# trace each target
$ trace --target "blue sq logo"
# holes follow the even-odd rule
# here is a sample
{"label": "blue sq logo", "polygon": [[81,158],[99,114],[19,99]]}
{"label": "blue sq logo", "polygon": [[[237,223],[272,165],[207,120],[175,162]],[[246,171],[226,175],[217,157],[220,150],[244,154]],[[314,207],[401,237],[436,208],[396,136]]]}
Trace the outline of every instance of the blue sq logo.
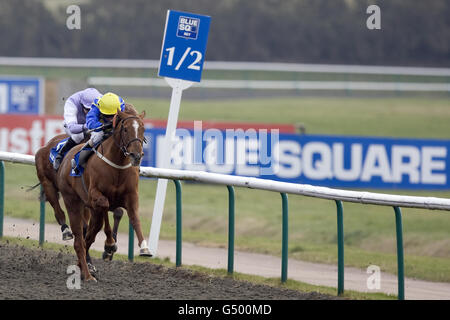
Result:
{"label": "blue sq logo", "polygon": [[164,37],[161,52],[158,76],[185,80],[189,81],[200,82],[210,26],[211,17],[192,13],[168,10],[166,18],[166,25],[164,31]]}
{"label": "blue sq logo", "polygon": [[179,18],[177,30],[177,36],[179,37],[196,40],[197,39],[199,26],[200,22],[200,19],[190,17],[180,16]]}

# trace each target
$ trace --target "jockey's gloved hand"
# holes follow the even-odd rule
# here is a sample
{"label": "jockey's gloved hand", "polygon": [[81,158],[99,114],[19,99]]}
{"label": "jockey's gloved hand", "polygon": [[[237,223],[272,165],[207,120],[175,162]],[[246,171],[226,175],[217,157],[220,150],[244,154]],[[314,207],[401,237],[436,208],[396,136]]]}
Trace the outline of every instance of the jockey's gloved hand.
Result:
{"label": "jockey's gloved hand", "polygon": [[89,130],[86,125],[86,124],[87,123],[83,124],[83,132],[87,132]]}
{"label": "jockey's gloved hand", "polygon": [[94,146],[101,142],[103,138],[104,134],[104,132],[102,131],[97,131],[99,132],[94,131],[92,132],[91,133],[91,137],[90,142],[91,140],[91,145]]}
{"label": "jockey's gloved hand", "polygon": [[110,129],[113,127],[113,124],[110,122],[103,125],[103,130]]}

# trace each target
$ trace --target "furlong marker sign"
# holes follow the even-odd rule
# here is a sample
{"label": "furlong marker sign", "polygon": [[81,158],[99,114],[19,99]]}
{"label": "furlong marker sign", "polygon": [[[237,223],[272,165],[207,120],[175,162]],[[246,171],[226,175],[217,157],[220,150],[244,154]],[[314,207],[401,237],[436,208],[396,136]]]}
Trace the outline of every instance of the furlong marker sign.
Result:
{"label": "furlong marker sign", "polygon": [[[162,160],[160,164],[162,168],[166,168],[169,163],[169,150],[171,150],[171,145],[175,137],[175,133],[181,101],[182,91],[188,88],[195,82],[200,82],[201,78],[209,31],[211,17],[183,12],[168,10],[167,14],[158,75],[165,78],[167,82],[172,88],[172,93],[168,118],[164,142],[164,147]],[[149,249],[152,254],[156,255],[158,243],[167,186],[167,179],[159,179],[158,181],[149,239]]]}
{"label": "furlong marker sign", "polygon": [[202,73],[209,31],[210,21],[210,17],[194,14],[169,10],[167,15],[166,26],[160,60],[159,71],[158,75],[162,77],[167,77],[189,81],[200,82]]}

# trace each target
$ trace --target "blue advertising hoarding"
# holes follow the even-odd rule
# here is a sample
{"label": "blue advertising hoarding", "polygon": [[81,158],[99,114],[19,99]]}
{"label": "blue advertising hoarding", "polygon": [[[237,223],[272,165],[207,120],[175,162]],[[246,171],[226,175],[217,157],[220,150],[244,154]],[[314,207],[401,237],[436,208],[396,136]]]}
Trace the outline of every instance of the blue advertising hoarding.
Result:
{"label": "blue advertising hoarding", "polygon": [[207,16],[177,11],[169,10],[167,15],[160,61],[159,71],[158,75],[162,77],[167,77],[197,82],[200,83],[207,43],[211,18]]}
{"label": "blue advertising hoarding", "polygon": [[24,78],[7,77],[3,78],[0,78],[0,113],[38,114],[42,114],[43,106],[43,89],[44,83],[41,78]]}
{"label": "blue advertising hoarding", "polygon": [[[226,174],[255,177],[287,182],[341,188],[357,188],[446,190],[450,189],[449,173],[450,165],[450,140],[336,136],[285,134],[261,134],[261,132],[230,134],[214,129],[205,130],[200,133],[193,130],[177,129],[178,139],[171,152],[171,168],[190,170],[198,170]],[[143,166],[159,166],[165,129],[154,128],[145,131],[150,142],[147,148]]]}

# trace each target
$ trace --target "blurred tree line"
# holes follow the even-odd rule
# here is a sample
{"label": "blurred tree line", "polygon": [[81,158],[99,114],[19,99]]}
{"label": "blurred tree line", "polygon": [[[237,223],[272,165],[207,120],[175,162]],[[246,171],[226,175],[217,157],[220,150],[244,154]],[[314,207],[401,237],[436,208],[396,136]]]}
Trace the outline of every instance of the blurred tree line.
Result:
{"label": "blurred tree line", "polygon": [[[0,56],[149,59],[159,59],[167,8],[209,15],[212,19],[206,60],[253,61],[390,65],[450,66],[450,0],[219,0],[99,0],[71,1],[81,7],[81,30],[69,30],[66,26],[66,21],[70,14],[66,13],[68,3],[51,10],[45,1],[29,0],[0,0]],[[377,4],[381,9],[381,30],[369,30],[366,26],[367,15],[366,10],[370,4]]]}

